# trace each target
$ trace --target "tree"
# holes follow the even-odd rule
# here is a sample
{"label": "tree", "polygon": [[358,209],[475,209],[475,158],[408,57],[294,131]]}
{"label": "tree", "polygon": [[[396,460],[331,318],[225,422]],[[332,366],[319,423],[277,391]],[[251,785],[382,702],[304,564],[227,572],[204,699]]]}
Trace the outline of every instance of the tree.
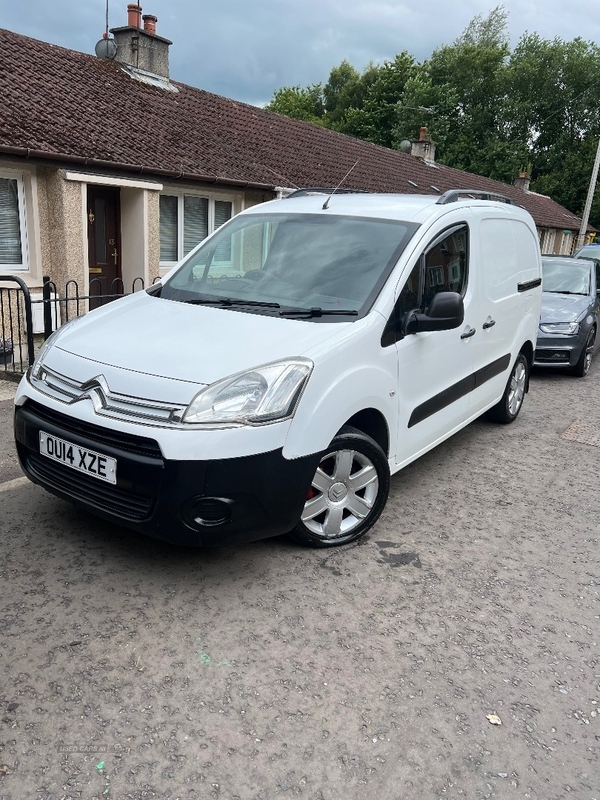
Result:
{"label": "tree", "polygon": [[486,17],[476,16],[455,42],[437,49],[428,61],[422,64],[406,87],[404,108],[399,108],[394,133],[394,142],[414,136],[417,128],[414,109],[419,107],[430,108],[429,112],[419,112],[422,122],[426,122],[437,145],[438,158],[448,165],[503,180],[511,180],[515,177],[519,166],[527,156],[526,147],[510,136],[505,123],[506,93],[506,72],[509,54],[506,13],[502,7],[497,7]]}
{"label": "tree", "polygon": [[361,78],[360,73],[345,60],[337,67],[332,68],[327,82],[323,88],[324,105],[327,116],[328,124],[332,126],[343,121],[348,108],[360,107],[364,100],[364,90],[361,84]]}
{"label": "tree", "polygon": [[[549,195],[576,213],[582,212],[597,144],[600,137],[600,46],[578,38],[571,41],[542,39],[538,34],[525,34],[511,53],[508,42],[508,13],[499,5],[486,16],[476,15],[454,42],[437,49],[419,65],[407,51],[379,65],[369,64],[361,74],[346,60],[331,70],[327,84],[279,89],[268,108],[314,122],[387,147],[398,147],[402,139],[414,139],[420,126],[426,125],[437,145],[436,158],[447,165],[511,183],[524,167],[531,173],[533,190]],[[600,227],[600,191],[592,206],[590,221]]]}
{"label": "tree", "polygon": [[[560,39],[544,40],[536,34],[526,34],[520,40],[511,57],[507,79],[510,102],[509,116],[514,135],[526,139],[532,164],[532,189],[547,194],[577,213],[582,213],[600,131],[600,47],[579,38],[567,42]],[[600,223],[600,200],[595,200],[590,218],[593,224]]]}
{"label": "tree", "polygon": [[[360,136],[382,146],[393,147],[395,143],[395,128],[399,106],[403,105],[406,85],[417,67],[412,56],[405,51],[396,56],[393,60],[386,61],[378,68],[372,68],[368,76],[369,84],[365,93],[365,100],[360,112],[349,116],[345,132]],[[366,73],[362,79],[368,78]]]}
{"label": "tree", "polygon": [[480,14],[475,16],[469,23],[461,35],[453,44],[462,45],[489,48],[495,48],[499,46],[508,46],[508,35],[507,31],[508,21],[508,12],[500,5],[491,10],[486,18]]}
{"label": "tree", "polygon": [[323,124],[324,104],[322,85],[319,83],[303,88],[299,86],[283,87],[275,92],[274,96],[270,103],[265,106],[266,109],[287,116],[318,124]]}

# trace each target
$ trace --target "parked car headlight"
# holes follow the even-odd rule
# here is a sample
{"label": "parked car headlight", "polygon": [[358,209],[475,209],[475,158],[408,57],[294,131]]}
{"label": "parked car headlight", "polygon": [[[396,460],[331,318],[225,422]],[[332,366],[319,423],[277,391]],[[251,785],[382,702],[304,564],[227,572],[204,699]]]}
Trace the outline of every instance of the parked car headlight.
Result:
{"label": "parked car headlight", "polygon": [[182,419],[183,423],[204,424],[231,423],[257,425],[284,419],[293,415],[301,393],[312,371],[313,363],[308,359],[299,357],[269,364],[234,375],[211,384],[196,395],[185,412]]}
{"label": "parked car headlight", "polygon": [[541,331],[548,334],[577,334],[579,331],[579,322],[560,322],[558,323],[544,323],[539,326]]}
{"label": "parked car headlight", "polygon": [[67,322],[53,332],[44,343],[41,348],[35,359],[30,373],[32,378],[36,379],[40,377],[40,372],[44,362],[50,350],[69,327],[81,320],[83,318],[76,317]]}

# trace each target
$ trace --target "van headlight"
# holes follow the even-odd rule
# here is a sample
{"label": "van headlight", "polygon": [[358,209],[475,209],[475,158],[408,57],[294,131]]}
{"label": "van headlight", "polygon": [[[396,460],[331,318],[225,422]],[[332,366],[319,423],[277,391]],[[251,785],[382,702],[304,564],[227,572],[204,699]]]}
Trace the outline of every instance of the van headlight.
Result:
{"label": "van headlight", "polygon": [[182,422],[192,424],[204,424],[233,423],[249,425],[258,425],[281,420],[293,416],[299,399],[313,368],[313,362],[306,358],[298,357],[268,364],[220,380],[210,385],[197,394],[183,415]]}

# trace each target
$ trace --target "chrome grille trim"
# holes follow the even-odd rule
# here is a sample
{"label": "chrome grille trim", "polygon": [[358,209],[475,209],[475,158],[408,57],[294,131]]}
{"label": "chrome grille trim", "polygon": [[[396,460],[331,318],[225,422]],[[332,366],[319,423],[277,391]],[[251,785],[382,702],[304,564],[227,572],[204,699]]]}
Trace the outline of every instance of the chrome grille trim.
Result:
{"label": "chrome grille trim", "polygon": [[38,377],[30,376],[29,380],[38,391],[62,403],[72,405],[86,399],[90,400],[97,415],[132,422],[151,422],[170,426],[179,424],[187,406],[165,402],[132,397],[112,392],[104,376],[100,375],[81,383],[44,366],[40,370]]}

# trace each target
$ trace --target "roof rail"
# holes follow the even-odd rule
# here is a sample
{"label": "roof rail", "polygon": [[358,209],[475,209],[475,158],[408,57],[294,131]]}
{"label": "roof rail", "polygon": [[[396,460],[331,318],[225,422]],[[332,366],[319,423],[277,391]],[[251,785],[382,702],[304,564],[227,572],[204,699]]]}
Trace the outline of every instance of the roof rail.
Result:
{"label": "roof rail", "polygon": [[366,191],[361,189],[341,188],[333,189],[335,188],[317,187],[308,187],[306,188],[299,189],[286,196],[287,199],[304,196],[321,194],[326,195],[330,195],[335,192],[335,194],[367,193]]}
{"label": "roof rail", "polygon": [[496,201],[511,204],[515,204],[512,199],[504,195],[498,193],[479,190],[459,189],[446,191],[439,198],[436,204],[446,204],[456,202],[463,198]]}

